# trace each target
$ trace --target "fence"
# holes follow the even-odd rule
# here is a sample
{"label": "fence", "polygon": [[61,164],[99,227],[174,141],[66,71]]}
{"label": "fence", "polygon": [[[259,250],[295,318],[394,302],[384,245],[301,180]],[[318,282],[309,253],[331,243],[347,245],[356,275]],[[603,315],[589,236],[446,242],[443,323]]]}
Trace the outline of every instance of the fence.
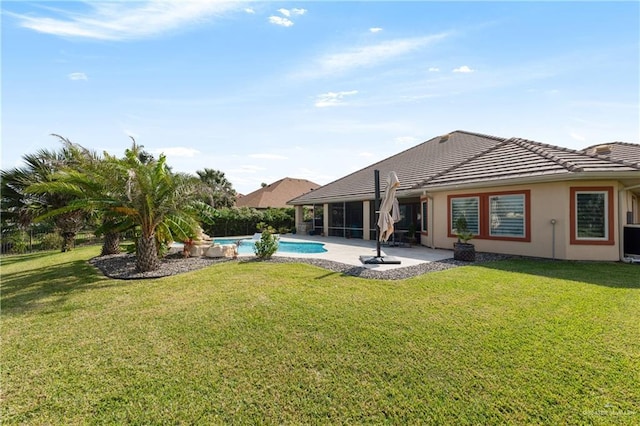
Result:
{"label": "fence", "polygon": [[[4,254],[13,253],[28,253],[46,250],[60,249],[62,244],[62,238],[57,232],[51,231],[41,231],[31,228],[26,230],[2,232],[0,246],[0,253]],[[96,237],[92,230],[82,230],[76,234],[74,241],[74,246],[96,244],[100,243],[103,239]]]}

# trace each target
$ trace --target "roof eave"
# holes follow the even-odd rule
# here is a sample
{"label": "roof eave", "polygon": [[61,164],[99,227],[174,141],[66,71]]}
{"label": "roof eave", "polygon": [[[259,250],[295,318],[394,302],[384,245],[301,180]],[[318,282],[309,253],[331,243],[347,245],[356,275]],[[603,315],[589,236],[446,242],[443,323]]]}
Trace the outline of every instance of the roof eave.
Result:
{"label": "roof eave", "polygon": [[454,190],[483,188],[499,186],[510,186],[526,184],[543,183],[577,180],[607,180],[640,179],[640,171],[627,171],[614,173],[608,172],[574,172],[561,175],[556,174],[552,175],[527,177],[511,178],[496,180],[436,185],[427,185],[413,190],[419,193],[450,191]]}

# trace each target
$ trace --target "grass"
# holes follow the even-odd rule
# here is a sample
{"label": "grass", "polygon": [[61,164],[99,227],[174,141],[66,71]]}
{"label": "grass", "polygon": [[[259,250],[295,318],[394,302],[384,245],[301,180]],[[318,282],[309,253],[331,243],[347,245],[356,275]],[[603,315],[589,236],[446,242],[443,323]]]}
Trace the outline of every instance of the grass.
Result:
{"label": "grass", "polygon": [[105,279],[85,262],[100,251],[96,246],[63,253],[48,252],[2,258],[2,418],[4,424],[206,424],[359,423],[506,424],[640,424],[640,270],[637,265],[517,260],[457,268],[401,281],[377,281],[345,276],[307,265],[263,263],[225,263],[187,274],[155,280],[123,281]]}

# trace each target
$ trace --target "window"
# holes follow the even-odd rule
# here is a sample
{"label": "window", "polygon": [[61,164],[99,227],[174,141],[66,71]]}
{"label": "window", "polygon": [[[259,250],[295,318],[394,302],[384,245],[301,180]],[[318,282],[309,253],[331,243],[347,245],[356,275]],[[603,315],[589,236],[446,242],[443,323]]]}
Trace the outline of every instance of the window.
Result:
{"label": "window", "polygon": [[571,244],[614,244],[613,233],[613,189],[609,187],[592,187],[588,188],[571,188]]}
{"label": "window", "polygon": [[513,194],[511,195],[495,195],[489,197],[489,235],[494,236],[525,237],[525,198],[524,194]]}
{"label": "window", "polygon": [[605,212],[607,208],[606,192],[576,192],[576,205],[577,239],[607,239],[607,231],[606,224],[607,220]]}
{"label": "window", "polygon": [[476,239],[485,239],[527,242],[531,242],[530,190],[519,190],[517,191],[509,191],[460,195],[449,195],[449,237],[456,237],[455,230],[456,219],[464,215],[467,221],[468,227]]}
{"label": "window", "polygon": [[427,231],[428,233],[428,202],[426,201],[422,201],[421,204],[421,231],[426,233]]}
{"label": "window", "polygon": [[469,231],[475,235],[479,235],[479,197],[458,197],[456,198],[451,198],[451,227],[450,227],[452,234],[455,234],[456,222],[461,217],[465,217]]}

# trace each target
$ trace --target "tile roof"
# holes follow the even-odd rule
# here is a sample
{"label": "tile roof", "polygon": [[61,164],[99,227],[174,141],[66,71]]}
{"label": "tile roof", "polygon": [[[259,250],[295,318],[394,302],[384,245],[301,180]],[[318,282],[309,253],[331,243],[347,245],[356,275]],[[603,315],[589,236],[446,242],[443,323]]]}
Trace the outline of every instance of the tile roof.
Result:
{"label": "tile roof", "polygon": [[416,186],[425,189],[443,186],[469,184],[502,180],[548,177],[564,177],[581,173],[607,173],[640,171],[640,164],[635,164],[619,160],[613,160],[603,157],[569,149],[517,138],[512,138],[428,179]]}
{"label": "tile roof", "polygon": [[623,142],[610,142],[610,143],[594,145],[586,148],[581,151],[588,154],[601,156],[608,159],[625,161],[631,163],[640,164],[640,144],[636,144]]}
{"label": "tile roof", "polygon": [[270,208],[276,208],[289,207],[286,201],[314,190],[321,186],[305,179],[298,179],[286,177],[237,199],[236,204],[237,207]]}
{"label": "tile roof", "polygon": [[618,142],[607,144],[611,148],[608,155],[601,154],[604,150],[595,151],[595,146],[578,151],[519,138],[508,139],[463,131],[456,131],[447,135],[439,136],[353,173],[290,201],[289,204],[305,204],[352,200],[372,199],[374,192],[374,169],[380,170],[381,192],[384,188],[386,177],[390,171],[395,171],[401,183],[397,196],[414,194],[423,189],[427,190],[450,186],[482,184],[513,179],[564,179],[586,173],[605,174],[624,172],[637,172],[640,178],[640,145]]}
{"label": "tile roof", "polygon": [[410,189],[424,180],[491,148],[503,142],[504,138],[462,131],[456,131],[449,134],[436,137],[353,173],[317,189],[312,192],[292,200],[289,204],[300,204],[319,203],[350,199],[355,200],[372,199],[374,192],[374,169],[380,170],[381,190],[384,190],[385,181],[390,171],[395,171],[401,184],[397,191],[400,196],[403,190]]}

